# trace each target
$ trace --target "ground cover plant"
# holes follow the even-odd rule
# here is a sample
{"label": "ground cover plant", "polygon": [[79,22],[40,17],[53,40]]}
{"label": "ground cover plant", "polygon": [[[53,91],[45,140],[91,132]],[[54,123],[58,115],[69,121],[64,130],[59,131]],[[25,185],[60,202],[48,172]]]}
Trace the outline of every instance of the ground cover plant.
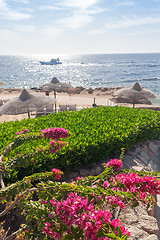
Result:
{"label": "ground cover plant", "polygon": [[[7,122],[0,124],[0,148],[2,153],[9,145],[12,142],[11,150],[5,153],[4,159],[5,169],[4,177],[7,183],[14,182],[21,179],[26,176],[36,173],[46,171],[50,171],[52,167],[59,168],[63,171],[70,168],[85,166],[100,160],[104,160],[108,157],[111,157],[120,154],[121,148],[129,149],[133,144],[150,139],[157,139],[160,135],[160,113],[149,110],[144,110],[115,106],[117,107],[101,107],[89,109],[84,109],[78,112],[63,112],[56,114],[52,114],[41,118],[33,119],[25,119],[21,121]],[[39,131],[55,127],[67,129],[70,134],[67,138],[65,146],[55,153],[49,150],[51,146],[49,139],[41,137],[43,132]]]}

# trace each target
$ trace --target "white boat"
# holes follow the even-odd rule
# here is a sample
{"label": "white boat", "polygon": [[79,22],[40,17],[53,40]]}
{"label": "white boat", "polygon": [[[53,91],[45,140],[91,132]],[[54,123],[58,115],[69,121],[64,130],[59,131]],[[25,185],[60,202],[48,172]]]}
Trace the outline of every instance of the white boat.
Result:
{"label": "white boat", "polygon": [[55,59],[51,59],[51,61],[49,62],[44,62],[40,61],[41,65],[53,65],[62,64],[62,62],[60,62],[59,58]]}

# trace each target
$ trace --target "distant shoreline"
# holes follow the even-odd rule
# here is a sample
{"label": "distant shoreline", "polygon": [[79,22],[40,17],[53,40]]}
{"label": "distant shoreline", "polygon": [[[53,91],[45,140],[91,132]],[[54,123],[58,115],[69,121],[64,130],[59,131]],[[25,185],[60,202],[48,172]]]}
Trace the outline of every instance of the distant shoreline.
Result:
{"label": "distant shoreline", "polygon": [[[80,92],[82,93],[73,93],[71,90],[71,93],[62,92],[58,93],[56,91],[56,100],[57,100],[56,104],[57,108],[60,104],[67,105],[77,104],[77,107],[85,108],[91,108],[95,102],[96,106],[107,106],[108,99],[109,100],[113,101],[113,94],[116,89],[117,91],[117,88],[116,88],[110,87],[112,88],[101,88],[101,91],[99,88],[94,90],[92,93],[88,93],[88,89],[82,89],[84,90]],[[17,88],[19,89],[13,88],[0,88],[0,99],[4,100],[5,99],[10,99],[10,100],[16,97],[19,97],[23,89]],[[25,118],[27,119],[29,114],[25,113],[24,114],[10,115],[4,115],[0,116],[0,122],[2,123],[5,121],[12,121],[19,120],[19,121]],[[160,105],[157,106],[153,105],[141,104],[137,104],[136,103],[135,108],[146,108],[156,110],[160,110]],[[41,92],[36,90],[27,89],[32,94],[38,94],[45,95],[45,92]],[[129,107],[133,107],[133,104],[123,103],[116,103],[116,105],[121,106]],[[54,93],[52,92],[51,91],[50,96],[54,98]],[[34,118],[35,116],[36,115],[31,116]]]}

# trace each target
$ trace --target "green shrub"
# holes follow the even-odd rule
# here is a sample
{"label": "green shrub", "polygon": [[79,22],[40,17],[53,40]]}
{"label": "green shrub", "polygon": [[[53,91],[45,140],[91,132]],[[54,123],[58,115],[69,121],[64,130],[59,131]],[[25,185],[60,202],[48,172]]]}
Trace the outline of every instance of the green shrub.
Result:
{"label": "green shrub", "polygon": [[[0,124],[0,151],[2,152],[4,147],[15,140],[16,132],[26,128],[30,130],[29,135],[40,135],[40,129],[59,127],[66,129],[72,134],[66,139],[69,144],[56,153],[51,154],[48,150],[49,140],[42,139],[33,137],[28,140],[21,141],[5,158],[5,163],[7,167],[5,178],[10,182],[14,182],[21,179],[26,176],[39,172],[49,171],[54,167],[62,169],[63,171],[68,168],[76,168],[82,166],[87,166],[95,161],[104,160],[109,157],[112,157],[120,153],[123,146],[127,151],[133,144],[151,139],[158,139],[160,135],[160,114],[158,111],[146,110],[115,106],[117,107],[103,107],[83,109],[83,110],[76,112],[66,112],[66,111],[55,114],[51,114],[40,118],[30,119],[25,119],[21,121],[7,122]],[[36,153],[38,146],[43,151]],[[17,155],[17,153],[23,154],[21,156]]]}

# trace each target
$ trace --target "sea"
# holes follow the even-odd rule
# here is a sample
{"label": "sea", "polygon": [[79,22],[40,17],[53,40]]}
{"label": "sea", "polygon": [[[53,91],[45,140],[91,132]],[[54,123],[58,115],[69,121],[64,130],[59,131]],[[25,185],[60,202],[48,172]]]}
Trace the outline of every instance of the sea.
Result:
{"label": "sea", "polygon": [[[0,81],[7,83],[4,86],[0,85],[0,88],[27,88],[25,89],[35,88],[44,83],[50,82],[54,76],[60,81],[70,83],[73,87],[80,86],[87,88],[114,87],[118,86],[127,87],[131,87],[137,82],[143,87],[151,90],[157,94],[159,99],[155,100],[160,104],[160,53],[146,53],[140,54],[92,54],[70,55],[33,55],[27,56],[5,55],[0,55]],[[59,57],[62,64],[56,65],[41,65],[39,61],[49,61],[53,58],[56,58]],[[156,104],[157,102],[152,102]]]}

